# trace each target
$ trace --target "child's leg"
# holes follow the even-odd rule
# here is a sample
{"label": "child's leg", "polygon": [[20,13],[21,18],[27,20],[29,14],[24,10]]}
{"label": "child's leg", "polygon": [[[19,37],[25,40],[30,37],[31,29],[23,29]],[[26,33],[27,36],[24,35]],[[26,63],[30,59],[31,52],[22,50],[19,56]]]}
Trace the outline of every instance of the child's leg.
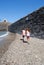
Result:
{"label": "child's leg", "polygon": [[30,37],[28,35],[27,37],[27,41],[29,44],[29,41]]}
{"label": "child's leg", "polygon": [[23,43],[24,41],[24,34],[23,36]]}

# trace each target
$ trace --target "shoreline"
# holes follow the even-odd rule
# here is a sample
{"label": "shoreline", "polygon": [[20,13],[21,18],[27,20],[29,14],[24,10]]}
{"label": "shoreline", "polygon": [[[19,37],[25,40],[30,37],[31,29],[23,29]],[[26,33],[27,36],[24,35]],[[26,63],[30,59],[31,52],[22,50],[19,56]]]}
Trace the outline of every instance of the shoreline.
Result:
{"label": "shoreline", "polygon": [[8,50],[9,45],[15,40],[15,33],[13,33],[9,32],[8,35],[5,36],[0,42],[0,59],[2,57],[4,53]]}
{"label": "shoreline", "polygon": [[2,38],[8,35],[9,33],[10,32],[6,32],[5,34],[0,35],[0,38]]}
{"label": "shoreline", "polygon": [[16,38],[15,39],[11,44],[8,49],[5,53],[0,60],[0,64],[3,65],[44,65],[44,51],[43,53],[44,49],[44,40],[36,38],[31,37],[29,41],[28,42],[30,43],[25,43],[20,39],[22,39],[22,35],[16,33]]}

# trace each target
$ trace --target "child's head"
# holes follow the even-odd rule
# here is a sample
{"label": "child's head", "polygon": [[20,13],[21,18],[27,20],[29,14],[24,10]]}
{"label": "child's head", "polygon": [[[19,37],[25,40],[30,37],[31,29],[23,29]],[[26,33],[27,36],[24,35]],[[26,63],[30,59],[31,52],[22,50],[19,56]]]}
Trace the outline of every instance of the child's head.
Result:
{"label": "child's head", "polygon": [[28,28],[26,28],[26,31],[30,31],[30,29]]}

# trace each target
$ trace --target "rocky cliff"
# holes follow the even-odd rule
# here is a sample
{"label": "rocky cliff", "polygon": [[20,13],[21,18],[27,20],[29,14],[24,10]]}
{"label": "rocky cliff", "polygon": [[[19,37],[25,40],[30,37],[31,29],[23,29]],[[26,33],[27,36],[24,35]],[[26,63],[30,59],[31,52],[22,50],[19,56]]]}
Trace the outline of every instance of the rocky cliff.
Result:
{"label": "rocky cliff", "polygon": [[30,28],[31,32],[32,33],[36,36],[40,36],[44,37],[44,7],[43,7],[39,8],[39,9],[35,11],[30,14],[29,14],[26,16],[17,21],[10,26],[9,27],[9,31],[13,32],[20,31],[24,28],[28,28],[26,27]]}
{"label": "rocky cliff", "polygon": [[5,19],[3,22],[0,22],[0,31],[7,31],[8,29],[9,24],[8,21],[7,23]]}

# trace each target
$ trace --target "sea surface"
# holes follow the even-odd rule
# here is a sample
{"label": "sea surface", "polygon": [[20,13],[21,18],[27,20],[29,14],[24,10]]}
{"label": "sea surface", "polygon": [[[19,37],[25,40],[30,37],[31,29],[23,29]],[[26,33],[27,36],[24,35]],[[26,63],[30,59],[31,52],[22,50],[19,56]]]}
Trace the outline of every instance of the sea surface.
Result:
{"label": "sea surface", "polygon": [[6,34],[7,31],[0,31],[0,36]]}
{"label": "sea surface", "polygon": [[4,38],[4,37],[8,35],[8,32],[6,31],[0,31],[0,40],[1,42]]}

